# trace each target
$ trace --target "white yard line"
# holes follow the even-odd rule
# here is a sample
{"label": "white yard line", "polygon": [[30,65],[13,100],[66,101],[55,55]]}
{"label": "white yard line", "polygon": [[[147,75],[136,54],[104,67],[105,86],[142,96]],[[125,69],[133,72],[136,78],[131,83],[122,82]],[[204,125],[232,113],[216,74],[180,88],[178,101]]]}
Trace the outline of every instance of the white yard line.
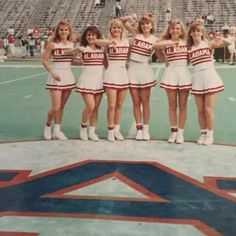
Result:
{"label": "white yard line", "polygon": [[25,64],[19,65],[20,64],[16,65],[18,64],[14,65],[15,64],[9,65],[1,64],[0,67],[3,68],[43,68],[43,66],[41,65],[23,65]]}
{"label": "white yard line", "polygon": [[227,97],[228,100],[234,102],[236,101],[236,99],[233,97]]}
{"label": "white yard line", "polygon": [[28,95],[23,98],[26,99],[27,99],[33,96],[34,95]]}
{"label": "white yard line", "polygon": [[28,80],[29,79],[34,78],[47,73],[48,72],[42,72],[44,73],[40,73],[28,76],[21,77],[19,78],[6,81],[0,82],[0,86],[1,85],[7,84],[20,81],[24,80]]}

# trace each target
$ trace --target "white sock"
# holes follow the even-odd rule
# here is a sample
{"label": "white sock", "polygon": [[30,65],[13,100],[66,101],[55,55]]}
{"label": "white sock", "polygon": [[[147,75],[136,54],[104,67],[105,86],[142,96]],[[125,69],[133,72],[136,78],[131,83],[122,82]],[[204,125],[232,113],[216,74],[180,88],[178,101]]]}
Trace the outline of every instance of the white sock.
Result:
{"label": "white sock", "polygon": [[207,128],[207,136],[209,137],[213,137],[213,135],[214,131],[212,130],[208,130]]}
{"label": "white sock", "polygon": [[143,130],[148,131],[149,129],[149,124],[144,124],[143,129]]}
{"label": "white sock", "polygon": [[116,131],[114,132],[119,132],[120,128],[120,125],[115,125],[114,130]]}
{"label": "white sock", "polygon": [[95,131],[96,127],[92,126],[90,126],[89,129],[89,133],[95,133]]}
{"label": "white sock", "polygon": [[60,124],[54,124],[54,132],[59,132],[60,130]]}
{"label": "white sock", "polygon": [[177,131],[179,134],[183,134],[184,133],[184,129],[178,128],[178,131]]}

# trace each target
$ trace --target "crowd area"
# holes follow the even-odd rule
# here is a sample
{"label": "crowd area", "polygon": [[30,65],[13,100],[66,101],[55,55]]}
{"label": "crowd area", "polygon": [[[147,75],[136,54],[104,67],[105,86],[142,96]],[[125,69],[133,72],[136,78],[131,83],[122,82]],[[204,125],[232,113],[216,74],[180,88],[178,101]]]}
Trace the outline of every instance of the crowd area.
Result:
{"label": "crowd area", "polygon": [[[40,57],[44,50],[48,40],[51,36],[54,29],[50,27],[47,28],[46,32],[41,32],[40,27],[36,26],[28,30],[26,34],[20,35],[14,35],[14,29],[11,27],[5,35],[0,37],[0,56],[7,56],[4,58],[15,58],[13,57],[22,58],[29,58]],[[212,40],[217,37],[220,36],[231,39],[232,43],[226,47],[214,50],[213,55],[216,62],[228,63],[230,65],[235,65],[236,39],[235,35],[236,33],[236,28],[233,23],[229,23],[225,22],[223,27],[220,29],[215,29],[214,24],[214,18],[212,14],[210,14],[211,21],[207,17],[195,17],[192,21],[198,21],[206,26],[206,34],[208,40]],[[119,5],[119,1],[114,7],[113,16],[115,18],[121,17],[121,11],[116,9]],[[73,40],[76,45],[80,40],[79,32],[75,33],[73,33]],[[152,61],[156,62],[158,58],[156,54],[152,54]],[[186,28],[192,23],[190,22],[186,22]],[[170,16],[168,14],[167,18],[169,19]]]}

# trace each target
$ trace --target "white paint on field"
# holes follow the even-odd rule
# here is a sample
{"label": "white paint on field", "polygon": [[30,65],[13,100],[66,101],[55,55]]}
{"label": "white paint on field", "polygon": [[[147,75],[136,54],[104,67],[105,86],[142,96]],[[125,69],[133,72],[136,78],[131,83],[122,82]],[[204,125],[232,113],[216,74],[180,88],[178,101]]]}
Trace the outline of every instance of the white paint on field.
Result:
{"label": "white paint on field", "polygon": [[33,96],[34,95],[28,95],[23,98],[26,99],[27,99]]}
{"label": "white paint on field", "polygon": [[12,79],[7,81],[0,82],[0,86],[1,85],[7,84],[20,81],[25,80],[31,79],[47,73],[48,72],[42,72],[44,73],[40,73],[28,76],[21,77],[16,79]]}
{"label": "white paint on field", "polygon": [[236,101],[236,99],[233,97],[227,97],[228,100],[234,102]]}

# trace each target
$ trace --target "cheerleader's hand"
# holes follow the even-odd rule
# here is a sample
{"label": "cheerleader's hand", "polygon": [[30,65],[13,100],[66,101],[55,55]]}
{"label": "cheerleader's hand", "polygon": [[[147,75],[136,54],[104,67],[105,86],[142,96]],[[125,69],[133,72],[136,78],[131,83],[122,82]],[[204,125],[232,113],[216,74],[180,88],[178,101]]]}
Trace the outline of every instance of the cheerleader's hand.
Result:
{"label": "cheerleader's hand", "polygon": [[85,49],[83,46],[80,46],[76,48],[77,53],[83,53]]}
{"label": "cheerleader's hand", "polygon": [[166,67],[170,66],[169,65],[169,62],[167,60],[164,62]]}
{"label": "cheerleader's hand", "polygon": [[116,40],[112,39],[110,42],[110,46],[111,45],[114,47],[116,47],[117,43]]}
{"label": "cheerleader's hand", "polygon": [[116,45],[117,47],[117,42],[113,39],[112,39],[109,44],[110,44],[113,48],[116,53],[117,50]]}
{"label": "cheerleader's hand", "polygon": [[51,74],[53,78],[54,79],[58,81],[61,81],[60,76],[54,71],[52,71]]}
{"label": "cheerleader's hand", "polygon": [[173,43],[173,47],[178,47],[179,45],[179,41],[172,41]]}
{"label": "cheerleader's hand", "polygon": [[136,21],[137,19],[138,18],[136,13],[133,13],[131,16],[133,21]]}

